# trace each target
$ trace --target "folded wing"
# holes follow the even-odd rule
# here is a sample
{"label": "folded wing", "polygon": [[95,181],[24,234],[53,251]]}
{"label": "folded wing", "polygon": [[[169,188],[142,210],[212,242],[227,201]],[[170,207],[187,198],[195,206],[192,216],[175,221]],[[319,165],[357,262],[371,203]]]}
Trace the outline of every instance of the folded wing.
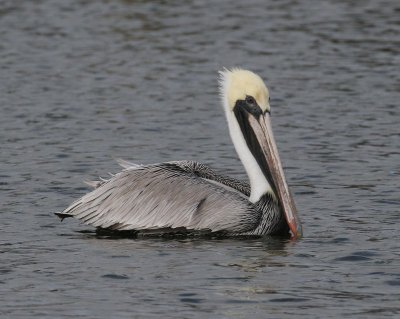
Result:
{"label": "folded wing", "polygon": [[60,215],[64,217],[72,216],[81,220],[85,223],[93,226],[118,230],[145,230],[184,228],[188,230],[208,230],[213,232],[224,231],[231,233],[240,233],[250,231],[256,227],[259,223],[261,216],[248,199],[249,188],[247,184],[233,179],[216,174],[206,166],[195,162],[183,161],[142,166],[131,164],[126,162],[122,163],[125,169],[109,179],[96,184],[97,188],[72,204],[64,211]]}

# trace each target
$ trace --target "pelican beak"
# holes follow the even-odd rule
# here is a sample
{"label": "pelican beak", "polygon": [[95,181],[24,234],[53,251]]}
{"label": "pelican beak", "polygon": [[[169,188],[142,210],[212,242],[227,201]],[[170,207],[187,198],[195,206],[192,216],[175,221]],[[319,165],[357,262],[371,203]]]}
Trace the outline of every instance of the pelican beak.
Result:
{"label": "pelican beak", "polygon": [[298,238],[302,237],[302,227],[297,212],[294,201],[286,181],[273,134],[270,119],[270,113],[263,113],[256,116],[252,114],[248,116],[249,123],[253,130],[257,139],[259,145],[265,158],[266,163],[265,168],[267,177],[275,194],[285,216],[286,221],[290,229],[292,238]]}

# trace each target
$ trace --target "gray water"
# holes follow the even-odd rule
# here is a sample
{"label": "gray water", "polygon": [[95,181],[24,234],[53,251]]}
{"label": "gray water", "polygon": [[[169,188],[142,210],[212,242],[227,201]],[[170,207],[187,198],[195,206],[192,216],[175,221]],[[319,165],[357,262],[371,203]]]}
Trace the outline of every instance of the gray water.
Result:
{"label": "gray water", "polygon": [[[396,1],[213,1],[49,1],[6,1],[0,1],[0,218],[0,314],[2,318],[243,318],[400,318],[400,313],[400,177],[400,3]],[[113,158],[122,158],[140,163],[195,159],[238,178],[247,178],[231,144],[217,91],[217,71],[223,67],[240,66],[259,72],[270,88],[274,131],[280,153],[304,225],[304,238],[298,241],[268,238],[251,240],[161,239],[114,239],[97,237],[93,229],[74,220],[61,222],[52,215],[88,191],[82,182],[120,170]]]}

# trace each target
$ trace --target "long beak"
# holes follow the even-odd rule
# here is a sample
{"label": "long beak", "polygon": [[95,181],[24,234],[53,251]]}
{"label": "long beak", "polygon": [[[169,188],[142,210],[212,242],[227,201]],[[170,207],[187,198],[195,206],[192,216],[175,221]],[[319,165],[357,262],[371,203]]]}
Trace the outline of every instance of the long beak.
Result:
{"label": "long beak", "polygon": [[292,237],[297,238],[302,237],[302,227],[297,212],[294,201],[286,181],[273,134],[269,116],[269,113],[262,114],[257,118],[251,115],[248,117],[249,123],[253,129],[265,157],[272,182],[273,183],[272,187],[276,194],[279,203],[282,208],[286,220],[291,232]]}

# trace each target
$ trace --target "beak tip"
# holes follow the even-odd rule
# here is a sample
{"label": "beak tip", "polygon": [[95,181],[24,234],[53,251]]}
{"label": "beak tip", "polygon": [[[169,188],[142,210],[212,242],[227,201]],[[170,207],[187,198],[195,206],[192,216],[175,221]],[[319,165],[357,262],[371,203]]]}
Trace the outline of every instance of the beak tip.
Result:
{"label": "beak tip", "polygon": [[290,228],[291,238],[295,239],[299,239],[303,237],[303,233],[302,226],[299,221],[296,221],[296,222],[290,225],[289,224]]}

